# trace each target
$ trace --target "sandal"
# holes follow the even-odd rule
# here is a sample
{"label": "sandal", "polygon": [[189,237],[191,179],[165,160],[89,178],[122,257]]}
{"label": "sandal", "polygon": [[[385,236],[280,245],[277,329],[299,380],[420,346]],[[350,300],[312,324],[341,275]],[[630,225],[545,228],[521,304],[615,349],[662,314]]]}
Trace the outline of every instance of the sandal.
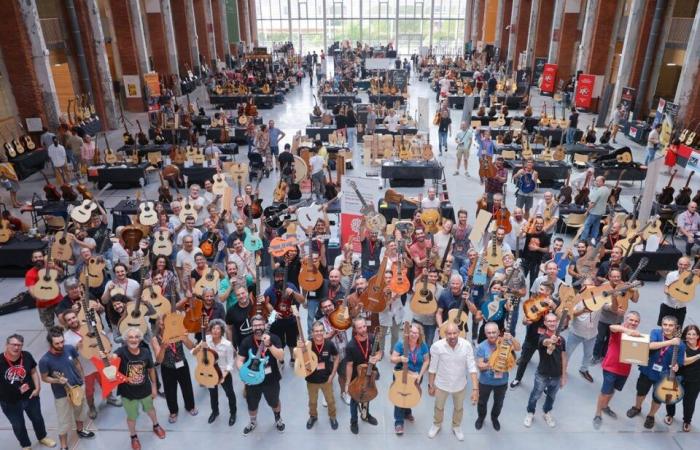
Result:
{"label": "sandal", "polygon": [[199,412],[197,408],[194,408],[188,411],[188,412],[191,416],[195,416],[198,415]]}
{"label": "sandal", "polygon": [[666,415],[664,419],[664,422],[665,424],[670,426],[673,423],[674,417],[669,415]]}
{"label": "sandal", "polygon": [[178,414],[170,414],[168,420],[169,423],[173,424],[177,422]]}
{"label": "sandal", "polygon": [[689,432],[691,428],[691,427],[690,423],[684,422],[682,428],[683,431],[685,432]]}

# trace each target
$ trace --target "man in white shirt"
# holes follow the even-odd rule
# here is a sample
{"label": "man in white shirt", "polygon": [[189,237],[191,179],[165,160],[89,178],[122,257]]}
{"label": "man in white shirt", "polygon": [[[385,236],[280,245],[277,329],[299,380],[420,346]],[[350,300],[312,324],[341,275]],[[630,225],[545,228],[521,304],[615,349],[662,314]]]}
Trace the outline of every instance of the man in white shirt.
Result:
{"label": "man in white shirt", "polygon": [[453,431],[458,440],[463,441],[464,436],[460,427],[463,414],[463,403],[466,395],[468,371],[473,387],[471,397],[472,404],[476,404],[479,391],[478,387],[477,368],[472,345],[466,340],[459,337],[459,327],[450,321],[446,329],[445,338],[438,341],[432,345],[430,350],[429,383],[429,395],[436,397],[434,412],[434,422],[428,433],[428,438],[434,438],[440,430],[443,418],[445,404],[448,396],[452,396],[454,408],[452,420]]}
{"label": "man in white shirt", "polygon": [[323,157],[318,154],[318,149],[315,147],[311,149],[313,156],[309,159],[310,171],[311,175],[310,177],[312,184],[312,191],[316,201],[321,203],[323,200],[323,196],[325,193],[325,174],[324,176],[325,161]]}
{"label": "man in white shirt", "polygon": [[187,217],[185,221],[185,228],[181,230],[178,234],[176,238],[176,244],[181,248],[183,244],[183,239],[186,237],[191,237],[193,240],[193,244],[195,247],[199,247],[200,242],[202,234],[201,230],[195,227],[195,220],[191,217]]}
{"label": "man in white shirt", "polygon": [[695,242],[695,234],[700,231],[700,215],[697,211],[697,203],[691,201],[687,206],[687,210],[678,215],[676,220],[678,228],[677,228],[679,237],[683,238],[686,242],[685,254],[690,256]]}
{"label": "man in white shirt", "polygon": [[440,205],[440,201],[437,197],[435,188],[428,188],[428,197],[421,199],[421,205],[423,209],[439,209]]}
{"label": "man in white shirt", "polygon": [[678,280],[687,276],[691,270],[695,276],[700,276],[700,270],[692,267],[691,260],[686,256],[679,258],[677,265],[677,270],[668,273],[665,280],[664,287],[665,298],[660,305],[659,309],[658,324],[660,324],[663,317],[668,316],[673,316],[677,318],[679,327],[682,328],[687,311],[686,304],[675,299],[670,293],[669,286]]}
{"label": "man in white shirt", "polygon": [[205,207],[206,207],[207,203],[206,199],[200,194],[202,188],[197,184],[192,184],[190,187],[190,193],[188,201],[193,207],[197,214],[197,218],[195,222],[195,226],[199,227],[203,225],[204,220],[209,216],[208,212]]}
{"label": "man in white shirt", "polygon": [[390,134],[398,134],[400,122],[399,123],[399,118],[396,114],[395,110],[391,109],[390,108],[388,116],[385,117],[384,122]]}
{"label": "man in white shirt", "polygon": [[544,199],[538,202],[531,212],[529,217],[543,217],[545,224],[543,230],[548,234],[552,235],[559,219],[559,205],[555,200],[551,191],[546,191],[544,194]]}
{"label": "man in white shirt", "polygon": [[644,165],[648,167],[648,164],[654,160],[657,151],[659,147],[660,140],[660,136],[661,124],[657,123],[647,137],[647,144],[646,148],[647,152]]}
{"label": "man in white shirt", "polygon": [[177,253],[176,260],[176,269],[181,280],[183,279],[184,269],[186,265],[191,269],[195,267],[195,255],[200,254],[201,250],[193,245],[193,237],[187,236],[182,240],[183,248]]}
{"label": "man in white shirt", "polygon": [[52,164],[54,168],[55,176],[57,184],[61,185],[65,183],[69,183],[72,179],[72,177],[67,162],[67,154],[64,146],[60,145],[56,136],[54,136],[52,140],[52,144],[48,147],[47,152]]}

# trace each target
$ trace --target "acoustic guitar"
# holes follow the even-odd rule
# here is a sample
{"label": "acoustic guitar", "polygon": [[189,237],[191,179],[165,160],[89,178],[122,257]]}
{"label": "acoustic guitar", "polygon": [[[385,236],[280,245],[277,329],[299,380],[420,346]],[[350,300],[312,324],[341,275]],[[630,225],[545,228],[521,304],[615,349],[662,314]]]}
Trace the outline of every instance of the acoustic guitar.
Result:
{"label": "acoustic guitar", "polygon": [[662,190],[657,199],[658,203],[662,205],[670,205],[673,201],[673,196],[675,189],[671,185],[677,173],[677,170],[674,170],[672,173],[668,183]]}
{"label": "acoustic guitar", "polygon": [[218,292],[221,275],[215,267],[215,261],[217,261],[226,245],[224,241],[220,241],[218,244],[217,253],[211,265],[207,269],[204,274],[195,284],[193,291],[195,295],[202,296],[205,289],[211,289]]}
{"label": "acoustic guitar", "polygon": [[194,378],[199,384],[208,388],[214,388],[220,384],[222,376],[221,370],[217,363],[218,359],[218,354],[214,350],[207,347],[205,343],[206,330],[208,323],[208,318],[206,314],[202,314],[201,319],[201,324],[202,346],[200,350],[196,355],[197,363],[194,372]]}
{"label": "acoustic guitar", "polygon": [[[145,335],[149,328],[148,314],[149,312],[148,306],[143,302],[141,297],[137,297],[135,301],[131,301],[126,304],[124,312],[118,324],[121,335],[124,336],[129,328],[137,328],[141,331],[142,335]],[[145,264],[141,269],[142,271],[141,278],[143,279]]]}
{"label": "acoustic guitar", "polygon": [[402,295],[406,293],[410,290],[411,286],[408,276],[408,271],[404,261],[404,255],[405,241],[401,239],[396,242],[398,254],[396,262],[392,266],[392,276],[389,285],[389,287],[394,294],[398,295]]}
{"label": "acoustic guitar", "polygon": [[306,291],[317,291],[323,284],[323,276],[314,262],[313,259],[311,243],[312,239],[307,239],[307,255],[302,261],[302,266],[298,278],[299,286]]}
{"label": "acoustic guitar", "polygon": [[[183,323],[188,332],[195,333],[199,331],[200,323],[203,312],[203,304],[202,300],[195,298],[193,293],[187,300],[186,308]],[[189,290],[191,275],[191,267],[186,263],[183,267],[184,278],[182,281],[183,285],[186,286],[185,291]]]}
{"label": "acoustic guitar", "polygon": [[674,299],[682,303],[686,303],[694,299],[697,286],[700,284],[700,276],[695,275],[692,271],[700,268],[700,259],[694,265],[691,270],[684,274],[681,274],[678,279],[668,286],[669,295]]}
{"label": "acoustic guitar", "polygon": [[[184,321],[185,315],[181,312],[176,310],[176,303],[172,300],[174,296],[174,283],[170,283],[168,286],[168,302],[170,306],[170,311],[163,316],[163,327],[162,340],[164,344],[169,344],[182,341],[188,332],[184,325]],[[176,281],[178,273],[174,272]]]}
{"label": "acoustic guitar", "polygon": [[410,307],[414,314],[428,315],[433,314],[437,311],[438,305],[435,297],[436,287],[434,284],[428,282],[428,278],[427,274],[422,275],[423,279],[420,285],[421,287],[415,291],[410,303]]}
{"label": "acoustic guitar", "polygon": [[170,313],[171,309],[170,301],[163,295],[163,291],[161,287],[152,283],[149,286],[143,289],[141,296],[142,301],[149,303],[155,311],[157,316],[164,316],[169,313]]}
{"label": "acoustic guitar", "polygon": [[157,256],[170,256],[173,251],[173,244],[170,238],[170,232],[163,230],[157,230],[153,235],[153,243],[151,249],[152,253]]}
{"label": "acoustic guitar", "polygon": [[[398,370],[394,370],[394,380],[390,387],[388,395],[389,399],[396,407],[403,408],[411,408],[416,406],[420,402],[421,396],[421,390],[419,384],[419,375],[408,370],[408,363],[402,363],[402,368]],[[407,355],[410,351],[409,340],[409,335],[411,327],[410,323],[406,321],[403,326],[403,356]]]}
{"label": "acoustic guitar", "polygon": [[51,250],[54,259],[60,261],[69,261],[73,255],[73,251],[72,247],[73,237],[68,232],[69,220],[64,220],[64,229],[55,233]]}
{"label": "acoustic guitar", "polygon": [[[357,376],[349,383],[348,392],[352,399],[359,403],[366,403],[371,401],[379,395],[376,384],[377,372],[374,370],[375,364],[369,362],[366,364],[360,364],[357,368]],[[375,355],[379,350],[379,344],[383,341],[386,327],[380,326],[375,334],[374,341],[370,355]]]}
{"label": "acoustic guitar", "polygon": [[80,224],[84,224],[88,222],[92,216],[93,212],[97,210],[99,206],[97,202],[104,192],[112,187],[111,183],[107,183],[98,193],[97,195],[92,198],[84,199],[81,204],[75,207],[71,210],[70,217],[71,219]]}
{"label": "acoustic guitar", "polygon": [[675,204],[679,206],[686,206],[690,203],[691,199],[692,189],[688,186],[695,172],[692,170],[687,179],[685,186],[681,189],[679,193],[675,198]]}
{"label": "acoustic guitar", "polygon": [[365,290],[360,295],[360,302],[366,310],[375,313],[380,313],[386,309],[387,299],[384,292],[386,284],[385,272],[388,259],[386,255],[385,255],[381,262],[376,274],[369,279]]}
{"label": "acoustic guitar", "polygon": [[[653,393],[656,401],[668,405],[672,405],[681,401],[685,394],[684,388],[679,381],[674,370],[669,370],[669,373],[663,377],[660,381],[656,383]],[[678,358],[679,346],[674,344],[670,368],[678,364]],[[680,334],[677,330],[674,337],[680,337]]]}
{"label": "acoustic guitar", "polygon": [[613,301],[613,297],[623,294],[629,290],[641,285],[640,281],[634,281],[630,283],[624,283],[616,288],[612,288],[608,283],[601,286],[589,286],[578,294],[578,300],[582,302],[587,309],[592,312],[598,311],[600,309],[606,304],[611,304]]}
{"label": "acoustic guitar", "polygon": [[105,277],[104,271],[106,267],[106,262],[103,256],[107,242],[110,240],[109,236],[105,236],[102,242],[99,250],[96,255],[91,256],[87,262],[87,271],[81,274],[81,283],[86,284],[90,288],[99,288],[104,283]]}
{"label": "acoustic guitar", "polygon": [[[152,226],[158,223],[158,216],[155,210],[155,203],[152,201],[145,200],[138,205],[138,219],[140,224],[147,226]],[[141,188],[143,189],[146,181],[141,178],[140,180]]]}
{"label": "acoustic guitar", "polygon": [[[352,326],[352,321],[346,299],[343,299],[341,302],[337,303],[334,311],[329,316],[329,320],[334,329],[344,331],[348,329]],[[355,280],[359,274],[360,261],[356,261],[352,263],[352,276],[348,285],[351,288],[354,284]]]}
{"label": "acoustic guitar", "polygon": [[37,301],[39,305],[56,299],[60,294],[60,288],[58,282],[58,270],[48,267],[49,262],[52,261],[51,252],[53,238],[49,243],[49,250],[43,268],[38,271],[36,284],[30,287],[29,291]]}
{"label": "acoustic guitar", "polygon": [[527,319],[533,322],[537,322],[545,316],[550,311],[550,307],[547,301],[550,297],[540,294],[535,294],[523,303],[523,310]]}
{"label": "acoustic guitar", "polygon": [[311,350],[312,342],[305,339],[303,329],[300,318],[299,312],[296,305],[292,305],[292,311],[295,317],[296,324],[299,338],[302,342],[302,347],[296,346],[293,351],[295,360],[294,367],[294,371],[297,376],[304,378],[311,375],[318,368],[318,356]]}

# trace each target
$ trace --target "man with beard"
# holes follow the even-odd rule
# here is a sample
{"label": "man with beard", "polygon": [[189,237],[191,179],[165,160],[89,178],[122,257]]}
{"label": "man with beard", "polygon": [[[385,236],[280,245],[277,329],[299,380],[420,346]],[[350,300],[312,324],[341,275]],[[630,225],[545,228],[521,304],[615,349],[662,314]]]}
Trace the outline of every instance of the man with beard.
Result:
{"label": "man with beard", "polygon": [[576,247],[573,253],[573,259],[567,268],[567,273],[571,276],[572,280],[572,286],[576,288],[580,288],[582,282],[585,278],[590,277],[591,274],[579,273],[576,267],[576,263],[580,257],[584,257],[587,251],[588,247],[588,243],[585,241],[580,241],[576,243]]}
{"label": "man with beard", "polygon": [[[246,288],[239,285],[236,289],[236,295],[238,302],[229,308],[226,313],[225,321],[229,328],[229,335],[233,345],[237,350],[244,338],[252,333],[252,327],[249,319],[252,315],[254,307]],[[268,304],[265,304],[265,308],[269,311],[273,308]]]}
{"label": "man with beard", "polygon": [[[277,268],[273,273],[274,282],[264,293],[265,300],[276,312],[276,319],[271,327],[271,332],[279,338],[281,342],[280,348],[283,350],[285,346],[289,347],[291,358],[289,363],[294,364],[293,350],[296,345],[298,334],[295,317],[292,312],[292,304],[302,304],[305,299],[296,289],[294,285],[289,282],[284,286],[285,273],[284,269]],[[284,354],[278,359],[284,364]]]}
{"label": "man with beard", "polygon": [[520,235],[525,237],[525,242],[522,257],[524,274],[529,276],[529,285],[532,286],[539,273],[539,267],[545,254],[549,254],[550,236],[545,233],[544,228],[544,219],[538,216],[534,221],[535,231],[530,233],[523,229]]}
{"label": "man with beard", "polygon": [[0,362],[0,371],[3,375],[0,379],[0,406],[11,424],[14,433],[21,447],[26,450],[31,447],[31,443],[24,420],[24,413],[28,416],[32,424],[36,437],[43,446],[52,448],[56,446],[56,442],[48,437],[44,420],[41,411],[39,395],[41,388],[39,373],[36,368],[37,363],[29,352],[23,351],[24,337],[18,334],[11,334],[6,341],[6,347]]}
{"label": "man with beard", "polygon": [[[371,353],[376,336],[370,336],[367,329],[367,322],[362,317],[358,317],[353,320],[354,334],[354,338],[348,345],[346,349],[346,366],[345,373],[350,375],[346,382],[345,390],[348,391],[351,383],[357,376],[357,367],[362,364],[375,364],[383,358],[383,352],[380,348],[375,354]],[[359,434],[358,419],[358,407],[361,411],[361,416],[363,421],[375,426],[378,424],[377,419],[372,416],[369,412],[369,403],[358,403],[355,399],[351,399],[350,403],[351,419],[350,429],[353,434]]]}
{"label": "man with beard", "polygon": [[526,227],[528,223],[523,214],[522,208],[517,207],[513,209],[513,213],[510,218],[511,232],[507,234],[506,241],[510,246],[514,254],[520,255],[524,247],[524,240],[521,236],[521,230]]}
{"label": "man with beard", "polygon": [[[319,321],[315,321],[312,326],[311,340],[313,353],[317,355],[318,363],[317,368],[309,375],[305,378],[309,397],[309,418],[306,424],[306,429],[311,429],[318,419],[317,403],[318,397],[318,391],[321,390],[328,408],[328,412],[331,428],[335,431],[338,427],[338,423],[336,417],[336,410],[335,401],[332,384],[338,368],[340,360],[337,349],[331,340],[325,338],[325,326]],[[303,343],[300,338],[298,341],[298,347],[303,348]]]}
{"label": "man with beard", "polygon": [[[54,269],[58,271],[59,279],[63,271],[51,261],[46,260],[45,256],[41,250],[35,250],[32,254],[31,258],[32,262],[32,267],[25,273],[25,286],[31,290],[31,287],[35,285],[39,280],[38,275],[39,271],[45,267],[49,269]],[[54,318],[58,305],[61,301],[63,297],[59,294],[57,297],[51,300],[47,301],[40,300],[35,298],[38,313],[41,322],[47,330],[54,326]]]}
{"label": "man with beard", "polygon": [[337,373],[339,386],[341,393],[341,398],[346,404],[350,405],[350,398],[348,394],[345,390],[346,386],[345,361],[345,351],[348,344],[347,336],[345,331],[334,328],[331,323],[329,317],[335,310],[336,306],[330,299],[326,298],[321,303],[320,307],[322,314],[320,322],[324,327],[325,333],[323,338],[331,341],[335,346],[338,352],[338,358],[340,362]]}
{"label": "man with beard", "polygon": [[[250,354],[254,354],[261,348],[261,357],[269,356],[265,369],[265,377],[262,383],[255,385],[246,385],[246,400],[250,419],[250,423],[243,430],[243,435],[248,435],[257,427],[257,414],[260,401],[263,395],[274,413],[276,429],[280,432],[284,431],[285,425],[281,418],[280,387],[279,381],[281,377],[278,362],[284,360],[284,348],[279,336],[267,333],[265,329],[265,319],[259,315],[252,317],[253,334],[244,338],[239,347],[239,353],[237,357],[237,366],[239,370],[247,361]],[[295,340],[293,345],[297,345]]]}
{"label": "man with beard", "polygon": [[453,264],[453,268],[458,269],[465,263],[467,257],[467,253],[471,245],[469,238],[472,228],[467,222],[468,214],[466,210],[460,209],[457,214],[458,219],[457,222],[452,229],[453,240],[452,251],[452,255],[454,259]]}

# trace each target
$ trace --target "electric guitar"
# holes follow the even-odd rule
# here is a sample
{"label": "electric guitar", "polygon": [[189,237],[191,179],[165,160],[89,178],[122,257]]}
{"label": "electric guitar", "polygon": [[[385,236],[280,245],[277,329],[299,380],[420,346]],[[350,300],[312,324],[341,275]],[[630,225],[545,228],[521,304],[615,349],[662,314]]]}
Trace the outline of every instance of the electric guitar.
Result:
{"label": "electric guitar", "polygon": [[[249,349],[248,358],[239,371],[239,376],[242,382],[248,385],[259,385],[265,380],[265,369],[271,357],[267,355],[267,351],[263,356],[263,348],[264,346],[262,337],[259,344],[255,355],[251,349]],[[268,324],[264,333],[268,333],[269,329],[269,322]]]}

